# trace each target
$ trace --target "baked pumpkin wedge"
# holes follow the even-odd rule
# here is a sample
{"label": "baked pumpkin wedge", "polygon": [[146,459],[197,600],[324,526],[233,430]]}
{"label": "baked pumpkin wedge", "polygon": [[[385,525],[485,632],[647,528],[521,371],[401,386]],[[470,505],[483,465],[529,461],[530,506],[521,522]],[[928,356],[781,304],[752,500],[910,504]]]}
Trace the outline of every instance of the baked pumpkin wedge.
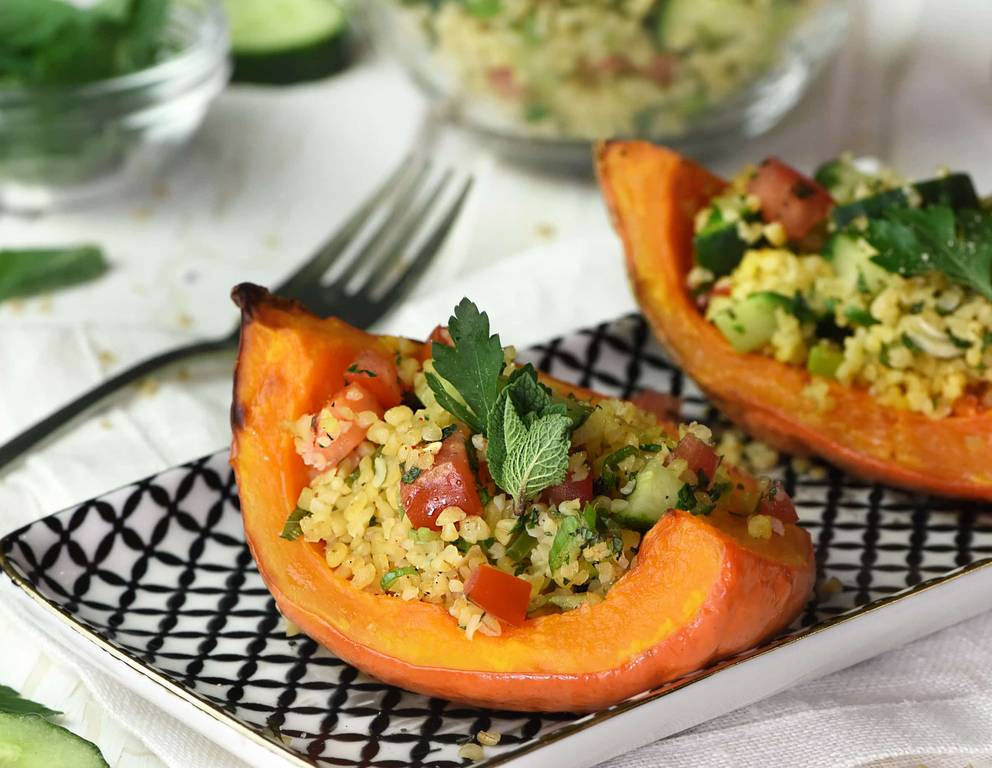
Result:
{"label": "baked pumpkin wedge", "polygon": [[[827,342],[811,350],[808,365],[780,361],[766,343],[763,355],[738,326],[721,330],[718,316],[712,323],[693,294],[688,278],[704,259],[712,274],[728,276],[715,284],[728,295],[741,276],[731,271],[743,263],[744,244],[735,252],[732,243],[706,254],[700,245],[698,214],[720,196],[728,195],[728,182],[666,148],[639,141],[608,142],[598,145],[597,173],[615,227],[624,244],[632,290],[655,333],[675,359],[721,410],[757,438],[791,454],[816,454],[857,476],[927,493],[978,500],[992,500],[992,408],[989,407],[989,384],[978,382],[985,399],[954,389],[956,399],[939,418],[909,407],[895,407],[872,395],[868,388],[842,383],[833,377],[845,350]],[[822,218],[830,214],[831,230],[855,226],[854,234],[890,234],[897,225],[903,233],[929,223],[928,217],[953,222],[956,205],[966,206],[968,218],[992,230],[968,180],[960,174],[916,185],[916,199],[923,205],[908,213],[905,186],[836,207],[824,188],[775,160],[766,161],[741,186],[740,200],[763,207],[747,225],[769,234],[770,239],[787,240],[815,237],[819,225],[820,246],[808,241],[792,250],[805,253],[822,246],[822,238],[828,234]],[[847,309],[841,332],[869,339],[868,331],[855,326],[873,326],[871,333],[882,334],[884,327],[868,310],[877,311],[875,303]],[[987,379],[981,356],[989,354],[988,335],[973,342],[952,337],[932,357],[952,358],[967,351]],[[877,369],[888,375],[886,352],[913,360],[923,358],[921,347],[933,337],[921,339],[918,344],[904,332],[891,345],[882,345]],[[751,277],[781,255],[783,263],[797,264],[796,255],[767,244],[761,250],[754,246]],[[875,263],[865,266],[848,293],[857,300],[859,295],[873,296],[864,273],[883,271]],[[937,274],[941,286],[935,316],[944,317],[939,303],[944,295],[961,296],[960,283]],[[765,291],[752,301],[770,299],[772,308],[791,305],[792,297]],[[843,169],[835,162],[816,176],[827,184]],[[876,230],[864,221],[884,213],[884,227]],[[986,300],[978,293],[987,285],[971,291],[974,307]],[[903,312],[918,312],[925,306],[923,300]],[[901,286],[923,278],[897,278]],[[778,232],[762,228],[777,219]],[[714,244],[723,233],[712,227]],[[833,269],[841,270],[839,258],[834,256]],[[923,405],[932,409],[933,402],[924,398]]]}
{"label": "baked pumpkin wedge", "polygon": [[[416,367],[438,376],[475,335],[487,347],[472,359],[498,354],[496,369],[507,374],[497,336],[489,336],[488,320],[459,304],[447,334],[437,331],[433,354],[421,343],[369,335],[333,318],[320,319],[254,285],[242,284],[232,294],[242,311],[241,338],[234,383],[232,465],[236,473],[247,539],[262,576],[284,616],[336,655],[372,676],[405,689],[475,705],[534,711],[601,709],[763,642],[787,626],[802,610],[812,587],[815,569],[811,543],[781,485],[757,481],[734,466],[723,466],[704,441],[706,430],[695,425],[669,438],[671,427],[631,405],[543,378],[536,384],[529,366],[518,366],[502,383],[505,412],[529,407],[510,390],[527,389],[529,404],[544,399],[544,410],[526,415],[531,442],[517,446],[490,421],[484,442],[469,412],[461,423],[438,407]],[[560,423],[576,443],[549,444],[548,451],[564,450],[565,463],[520,500],[495,485],[514,475],[490,446],[502,439],[517,458],[531,450],[537,428]],[[607,448],[611,413],[640,426],[653,442]],[[393,388],[361,385],[390,375],[388,360],[395,364],[404,403],[376,413],[371,400],[393,398]],[[343,460],[331,454],[337,440],[350,442],[353,428],[366,430],[365,438]],[[681,510],[671,510],[660,477],[678,477]],[[619,498],[639,492],[638,519],[624,519],[635,507]],[[472,392],[464,388],[454,411],[476,402]],[[430,434],[426,444],[408,440],[411,428]],[[460,379],[447,372],[443,389]],[[414,398],[431,402],[415,412]],[[375,508],[362,508],[369,493]]]}

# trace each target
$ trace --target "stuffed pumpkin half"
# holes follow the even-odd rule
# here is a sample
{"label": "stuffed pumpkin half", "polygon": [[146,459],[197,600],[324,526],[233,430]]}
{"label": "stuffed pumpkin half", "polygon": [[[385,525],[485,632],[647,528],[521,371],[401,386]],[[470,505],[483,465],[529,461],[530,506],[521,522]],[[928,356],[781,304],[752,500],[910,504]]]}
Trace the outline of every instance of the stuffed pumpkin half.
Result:
{"label": "stuffed pumpkin half", "polygon": [[597,148],[597,165],[602,189],[624,246],[633,289],[654,330],[683,368],[724,412],[751,433],[785,452],[817,454],[859,476],[925,492],[981,500],[992,500],[992,211],[965,174],[944,172],[932,179],[910,183],[889,169],[862,166],[846,157],[823,165],[811,179],[773,157],[727,182],[666,148],[640,142],[608,142]]}
{"label": "stuffed pumpkin half", "polygon": [[311,637],[362,671],[409,690],[474,704],[521,710],[592,710],[605,707],[758,644],[786,627],[804,606],[814,579],[813,547],[784,488],[720,460],[703,425],[675,425],[632,403],[597,395],[541,376],[491,333],[487,316],[465,299],[428,343],[368,335],[334,319],[320,319],[247,283],[233,291],[244,317],[234,389],[232,457],[248,541],[262,575],[283,614]]}

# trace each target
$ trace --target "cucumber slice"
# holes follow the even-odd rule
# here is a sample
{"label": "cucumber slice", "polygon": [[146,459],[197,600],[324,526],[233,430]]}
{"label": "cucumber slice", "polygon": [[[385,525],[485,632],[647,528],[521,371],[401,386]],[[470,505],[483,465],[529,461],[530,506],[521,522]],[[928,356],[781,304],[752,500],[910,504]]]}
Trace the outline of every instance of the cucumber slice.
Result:
{"label": "cucumber slice", "polygon": [[223,0],[230,26],[234,65],[233,80],[265,84],[285,84],[322,78],[342,68],[349,59],[349,42],[347,32],[348,16],[336,0]]}
{"label": "cucumber slice", "polygon": [[912,199],[922,205],[945,204],[956,210],[965,208],[976,209],[980,207],[978,197],[971,179],[967,174],[955,173],[947,176],[916,183],[908,191],[904,188],[892,189],[852,203],[835,207],[831,214],[832,220],[838,228],[845,226],[855,219],[862,216],[871,218],[880,216],[887,208],[909,206]]}
{"label": "cucumber slice", "polygon": [[94,744],[43,718],[35,715],[19,715],[0,712],[0,765],[4,768],[55,768],[62,766],[77,768],[109,768],[99,750]]}
{"label": "cucumber slice", "polygon": [[704,230],[694,237],[694,245],[697,264],[713,273],[717,278],[731,273],[740,262],[748,247],[747,243],[739,236],[736,223],[722,225],[710,231]]}
{"label": "cucumber slice", "polygon": [[775,308],[784,307],[783,299],[788,303],[788,298],[769,292],[759,292],[716,314],[713,318],[713,322],[738,352],[747,353],[760,348],[769,342],[777,327]]}
{"label": "cucumber slice", "polygon": [[675,506],[684,483],[665,465],[660,457],[656,456],[649,460],[636,476],[635,488],[627,499],[628,507],[614,515],[615,520],[623,526],[634,530],[645,531],[651,528],[661,517]]}
{"label": "cucumber slice", "polygon": [[835,378],[837,370],[843,361],[843,352],[828,342],[820,342],[810,349],[807,362],[807,368],[810,373],[828,378]]}
{"label": "cucumber slice", "polygon": [[880,290],[887,280],[887,271],[871,260],[872,251],[863,239],[849,235],[837,233],[829,239],[824,249],[824,257],[831,262],[836,273],[854,289],[860,289],[873,294]]}

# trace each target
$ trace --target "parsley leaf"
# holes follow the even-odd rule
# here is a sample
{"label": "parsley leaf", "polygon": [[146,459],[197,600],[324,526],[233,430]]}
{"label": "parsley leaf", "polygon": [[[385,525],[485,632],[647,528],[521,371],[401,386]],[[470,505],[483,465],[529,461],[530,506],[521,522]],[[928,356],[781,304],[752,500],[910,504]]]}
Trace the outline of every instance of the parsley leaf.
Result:
{"label": "parsley leaf", "polygon": [[[503,350],[498,335],[490,335],[489,320],[485,312],[480,312],[475,304],[465,298],[457,305],[448,325],[454,347],[433,342],[432,353],[436,375],[428,373],[426,378],[439,404],[477,433],[485,430],[489,414],[499,395],[500,376],[504,365]],[[454,391],[446,387],[446,382]]]}
{"label": "parsley leaf", "polygon": [[0,712],[5,713],[24,715],[37,715],[45,718],[63,714],[59,711],[53,710],[39,703],[23,698],[13,689],[4,685],[0,685]]}
{"label": "parsley leaf", "polygon": [[565,414],[553,412],[543,415],[527,414],[529,424],[518,414],[512,397],[507,396],[503,401],[501,432],[499,442],[490,436],[488,458],[490,471],[497,484],[513,496],[517,507],[522,507],[526,502],[546,488],[564,481],[568,467],[571,420]]}
{"label": "parsley leaf", "polygon": [[870,220],[866,234],[867,241],[879,252],[871,259],[887,270],[905,276],[919,275],[938,270],[955,282],[973,289],[992,301],[992,216],[975,210],[965,209],[956,214],[949,206],[934,205],[924,208],[893,208],[886,211],[883,218]]}

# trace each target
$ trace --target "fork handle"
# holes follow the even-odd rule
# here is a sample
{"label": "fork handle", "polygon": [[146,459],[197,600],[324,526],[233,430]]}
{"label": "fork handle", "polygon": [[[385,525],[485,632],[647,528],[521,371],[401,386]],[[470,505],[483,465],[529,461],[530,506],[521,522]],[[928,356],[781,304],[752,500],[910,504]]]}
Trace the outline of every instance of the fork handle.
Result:
{"label": "fork handle", "polygon": [[224,338],[201,341],[166,351],[144,360],[124,370],[87,391],[63,407],[30,427],[0,446],[0,470],[32,447],[111,394],[167,365],[202,354],[232,348],[236,345],[237,335],[232,335]]}

